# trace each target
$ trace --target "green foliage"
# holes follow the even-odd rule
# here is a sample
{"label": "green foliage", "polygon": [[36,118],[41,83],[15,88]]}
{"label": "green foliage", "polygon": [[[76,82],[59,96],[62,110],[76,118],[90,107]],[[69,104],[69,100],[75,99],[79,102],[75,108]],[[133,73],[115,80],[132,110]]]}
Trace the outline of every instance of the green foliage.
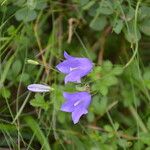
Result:
{"label": "green foliage", "polygon": [[148,133],[140,133],[140,140],[145,144],[150,145],[150,134]]}
{"label": "green foliage", "polygon": [[6,88],[2,88],[0,92],[0,94],[1,94],[3,98],[7,99],[10,98],[11,94],[9,90]]}
{"label": "green foliage", "polygon": [[[47,4],[45,0],[44,1],[40,0],[27,0],[26,6],[25,3],[25,1],[20,1],[16,3],[17,5],[21,7],[19,10],[16,11],[15,16],[18,21],[30,22],[31,21],[35,20],[37,16],[37,11],[35,10],[44,10],[42,9],[46,8]],[[24,4],[25,6],[26,7],[22,7]]]}
{"label": "green foliage", "polygon": [[[89,2],[82,7],[83,10],[87,10],[96,3],[94,2],[96,1],[91,1]],[[82,5],[83,5],[83,4],[82,3]]]}
{"label": "green foliage", "polygon": [[107,110],[107,105],[108,101],[106,97],[101,97],[98,95],[97,95],[93,97],[93,101],[91,107],[93,110],[94,113],[95,111],[95,114],[103,115]]}
{"label": "green foliage", "polygon": [[102,16],[97,16],[99,17],[96,17],[91,21],[90,26],[92,29],[99,31],[103,30],[107,23],[106,17]]}
{"label": "green foliage", "polygon": [[107,0],[105,1],[101,1],[99,4],[99,9],[98,7],[97,12],[101,13],[99,14],[109,15],[113,14],[114,8],[113,7],[113,3],[111,1]]}
{"label": "green foliage", "polygon": [[150,20],[148,19],[149,20],[144,20],[140,25],[140,29],[145,35],[150,36],[150,27],[149,29],[150,24]]}
{"label": "green foliage", "polygon": [[31,100],[30,103],[32,106],[41,108],[45,110],[47,110],[49,107],[49,102],[45,102],[44,97],[42,95],[38,94],[36,94],[34,99]]}
{"label": "green foliage", "polygon": [[17,11],[15,15],[15,16],[18,21],[22,21],[23,19],[24,22],[28,22],[34,20],[37,16],[36,11],[33,10],[26,7],[24,8],[22,8]]}
{"label": "green foliage", "polygon": [[98,66],[94,68],[93,72],[89,75],[93,82],[95,81],[95,82],[92,86],[92,90],[96,91],[97,90],[104,96],[108,94],[108,89],[113,85],[117,84],[118,80],[116,76],[120,75],[123,71],[123,68],[122,67],[118,65],[114,66],[113,65],[110,61],[106,61],[100,66]]}
{"label": "green foliage", "polygon": [[6,132],[8,132],[13,133],[11,132],[16,132],[17,129],[15,125],[7,124],[8,123],[3,124],[5,123],[0,123],[0,130]]}
{"label": "green foliage", "polygon": [[[102,31],[106,26],[110,24],[113,28],[113,30],[116,34],[120,34],[122,30],[126,39],[126,40],[132,44],[141,39],[141,32],[149,36],[149,18],[150,16],[148,15],[150,11],[149,7],[145,6],[142,6],[140,7],[138,12],[134,12],[137,10],[135,10],[136,8],[131,6],[131,4],[129,1],[129,6],[123,4],[122,1],[117,1],[115,2],[107,0],[103,0],[99,2],[92,1],[86,1],[82,0],[84,1],[79,1],[81,6],[82,6],[81,9],[84,13],[84,11],[88,11],[88,14],[93,17],[93,18],[90,23],[90,27],[94,30],[98,31]],[[138,20],[138,25],[135,26],[135,20],[136,16]],[[136,34],[135,32],[136,30]]]}
{"label": "green foliage", "polygon": [[26,122],[33,132],[33,135],[34,133],[36,137],[39,141],[41,145],[42,149],[46,150],[50,150],[51,149],[49,144],[43,132],[40,128],[38,123],[31,117],[26,117],[25,120]]}
{"label": "green foliage", "polygon": [[135,34],[135,29],[133,25],[133,22],[129,22],[129,29],[127,30],[128,29],[124,29],[125,38],[126,38],[128,42],[132,43],[136,43],[135,42],[140,40],[141,38],[141,34],[138,28],[137,27],[136,32]]}
{"label": "green foliage", "polygon": [[16,60],[13,64],[11,70],[12,68],[12,72],[13,76],[17,76],[20,72],[22,68],[22,64],[21,64],[20,60]]}
{"label": "green foliage", "polygon": [[120,33],[122,29],[124,24],[123,25],[123,21],[118,19],[118,21],[117,19],[114,25],[113,30],[116,34],[120,34]]}
{"label": "green foliage", "polygon": [[124,100],[123,101],[124,106],[126,106],[127,107],[132,105],[135,104],[138,106],[140,105],[140,100],[137,93],[139,93],[136,91],[135,90],[136,94],[134,94],[131,87],[125,87],[125,89],[123,89],[122,93],[121,91]]}
{"label": "green foliage", "polygon": [[143,76],[144,82],[148,89],[150,89],[150,70],[148,69],[144,72]]}
{"label": "green foliage", "polygon": [[[1,0],[0,3],[0,92],[0,149],[4,148],[9,149],[20,150],[24,149],[31,150],[41,149],[66,150],[148,150],[150,149],[150,62],[149,42],[150,30],[150,13],[149,0],[140,1],[130,0],[63,0],[58,1],[52,0]],[[78,57],[89,57],[95,66],[88,76],[82,77],[82,83],[78,84],[74,83],[69,83],[64,86],[64,76],[54,67],[64,59],[63,53],[65,49],[70,55]],[[60,109],[65,100],[63,96],[63,92],[85,91],[88,90],[92,96],[92,100],[87,114],[82,116],[79,123],[75,125],[72,122],[71,113],[63,112]],[[46,84],[55,89],[49,93],[32,93],[27,91],[27,84],[40,83]],[[99,61],[103,64],[98,65]]]}

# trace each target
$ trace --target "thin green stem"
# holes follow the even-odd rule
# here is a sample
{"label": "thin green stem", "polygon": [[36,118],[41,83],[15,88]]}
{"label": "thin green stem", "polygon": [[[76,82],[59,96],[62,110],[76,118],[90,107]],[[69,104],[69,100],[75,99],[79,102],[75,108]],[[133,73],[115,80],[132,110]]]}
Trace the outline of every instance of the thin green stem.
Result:
{"label": "thin green stem", "polygon": [[124,67],[125,68],[129,66],[132,62],[136,56],[138,52],[138,43],[137,30],[137,23],[138,11],[140,4],[141,1],[139,0],[136,6],[135,14],[134,25],[134,32],[135,38],[136,40],[134,41],[136,41],[135,46],[134,52],[132,56],[128,62]]}
{"label": "thin green stem", "polygon": [[138,122],[139,126],[143,132],[147,133],[148,131],[142,120],[133,106],[130,106],[129,109],[131,113],[137,122]]}

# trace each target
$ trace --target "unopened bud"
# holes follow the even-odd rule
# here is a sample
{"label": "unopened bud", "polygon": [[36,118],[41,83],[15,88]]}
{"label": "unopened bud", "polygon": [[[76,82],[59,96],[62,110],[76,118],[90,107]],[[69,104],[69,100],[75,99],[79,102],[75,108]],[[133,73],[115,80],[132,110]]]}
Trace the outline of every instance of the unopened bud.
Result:
{"label": "unopened bud", "polygon": [[27,62],[28,64],[39,65],[39,62],[38,62],[34,60],[28,59]]}

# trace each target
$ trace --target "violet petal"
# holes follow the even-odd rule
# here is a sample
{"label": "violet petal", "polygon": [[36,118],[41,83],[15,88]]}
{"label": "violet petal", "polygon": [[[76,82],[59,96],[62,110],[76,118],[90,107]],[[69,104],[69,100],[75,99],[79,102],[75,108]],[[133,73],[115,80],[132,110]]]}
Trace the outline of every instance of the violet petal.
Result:
{"label": "violet petal", "polygon": [[67,52],[64,52],[64,57],[67,59],[57,65],[56,68],[61,72],[65,74],[67,74],[67,75],[65,79],[65,83],[70,82],[75,82],[79,83],[81,82],[81,78],[85,76],[92,71],[93,65],[92,61],[90,59],[86,58],[73,57],[67,54]]}
{"label": "violet petal", "polygon": [[80,63],[78,60],[70,59],[72,60],[66,60],[58,64],[56,67],[59,71],[65,74],[67,74],[71,72],[73,70],[77,69]]}
{"label": "violet petal", "polygon": [[69,55],[65,50],[64,53],[64,57],[67,59],[74,59],[74,57]]}
{"label": "violet petal", "polygon": [[72,114],[72,119],[75,125],[76,122],[77,123],[82,115],[88,113],[88,108],[90,104],[91,100],[91,95],[87,92],[80,92],[70,93],[64,92],[63,95],[66,100],[64,104],[62,104],[61,109],[63,111],[67,112],[71,112]]}
{"label": "violet petal", "polygon": [[67,84],[69,82],[74,82],[81,83],[81,74],[83,73],[77,70],[75,70],[73,71],[66,76],[65,79],[65,84]]}
{"label": "violet petal", "polygon": [[51,88],[49,86],[41,84],[31,84],[30,85],[29,84],[27,88],[29,91],[36,92],[49,92]]}
{"label": "violet petal", "polygon": [[79,108],[81,109],[76,109],[76,110],[72,112],[72,119],[74,124],[78,123],[80,118],[83,114],[87,114],[89,112],[84,108]]}

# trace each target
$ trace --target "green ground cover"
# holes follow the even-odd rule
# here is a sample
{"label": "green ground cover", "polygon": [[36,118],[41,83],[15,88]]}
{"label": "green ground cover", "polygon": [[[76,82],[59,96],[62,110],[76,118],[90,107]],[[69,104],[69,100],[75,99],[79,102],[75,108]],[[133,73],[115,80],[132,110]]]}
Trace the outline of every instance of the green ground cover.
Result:
{"label": "green ground cover", "polygon": [[[60,149],[69,150],[150,150],[150,37],[150,4],[149,0],[0,0],[0,149],[4,148],[15,150],[62,150]],[[55,68],[57,64],[64,60],[64,50],[74,57],[86,57],[92,60],[94,67],[91,73],[82,79],[82,83],[72,83],[64,84],[64,75]],[[83,91],[87,86],[92,96],[92,100],[88,114],[81,117],[79,123],[73,124],[70,113],[62,112],[60,109],[64,101],[63,92]],[[32,93],[27,90],[27,86],[33,83],[45,84],[55,89],[49,93]]]}

